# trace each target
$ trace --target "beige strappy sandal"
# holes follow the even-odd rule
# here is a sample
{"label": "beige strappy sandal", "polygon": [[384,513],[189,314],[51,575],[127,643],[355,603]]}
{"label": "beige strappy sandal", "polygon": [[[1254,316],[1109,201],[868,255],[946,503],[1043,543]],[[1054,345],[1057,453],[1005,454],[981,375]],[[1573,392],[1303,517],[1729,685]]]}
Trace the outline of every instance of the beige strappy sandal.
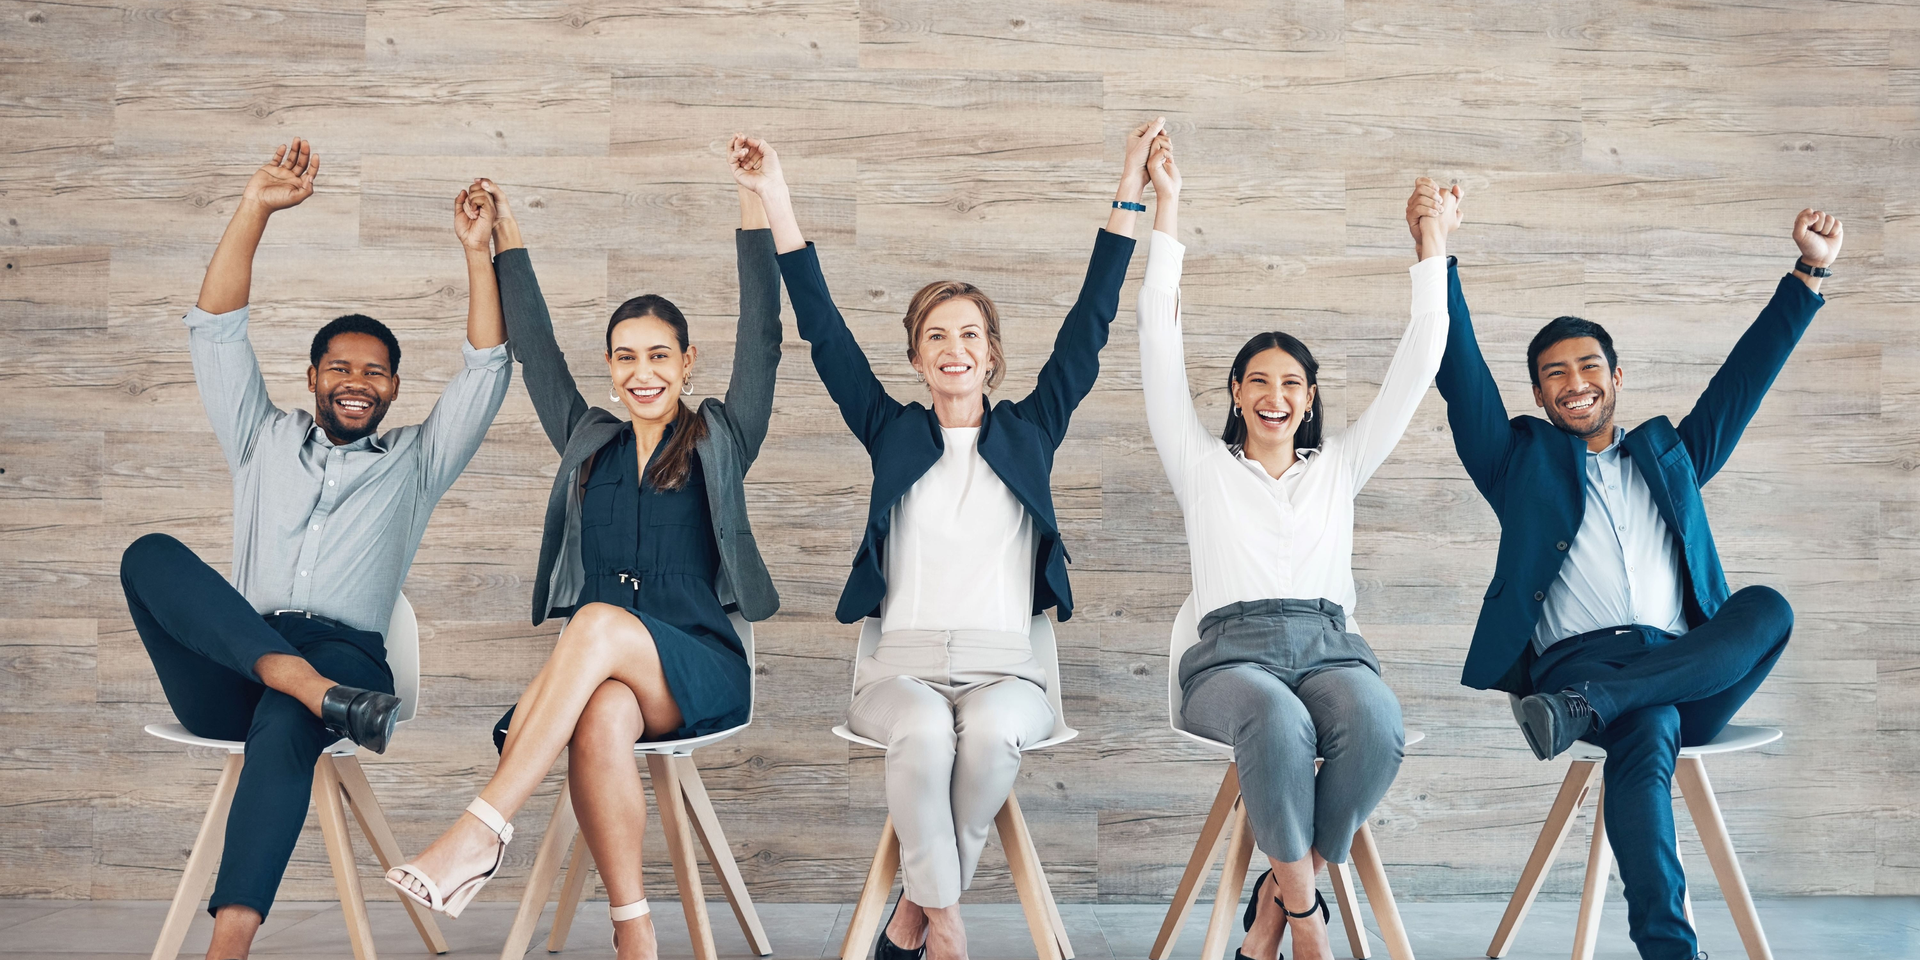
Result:
{"label": "beige strappy sandal", "polygon": [[[401,864],[385,874],[385,881],[410,900],[435,912],[443,912],[450,918],[456,918],[504,863],[506,848],[513,835],[513,827],[492,806],[482,799],[476,797],[465,809],[495,833],[499,840],[495,863],[484,872],[464,881],[450,891],[442,892],[437,883],[414,863]],[[409,879],[416,880],[428,890],[428,896],[422,897],[406,883]]]}
{"label": "beige strappy sandal", "polygon": [[[645,916],[650,913],[650,906],[646,898],[631,903],[617,906],[609,904],[610,918],[612,922],[617,923]],[[617,951],[617,928],[613,933],[613,944]]]}

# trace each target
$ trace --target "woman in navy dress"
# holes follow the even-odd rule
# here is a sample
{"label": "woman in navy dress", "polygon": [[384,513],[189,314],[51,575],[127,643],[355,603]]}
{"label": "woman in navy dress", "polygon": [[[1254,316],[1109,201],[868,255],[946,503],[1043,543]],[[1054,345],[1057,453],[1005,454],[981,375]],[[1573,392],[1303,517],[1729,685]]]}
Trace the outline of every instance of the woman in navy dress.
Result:
{"label": "woman in navy dress", "polygon": [[533,623],[552,615],[570,617],[547,663],[494,731],[501,765],[467,813],[415,862],[391,870],[388,882],[429,908],[457,914],[503,861],[512,816],[537,787],[563,748],[570,751],[568,774],[574,810],[608,891],[621,960],[647,960],[658,955],[641,883],[641,840],[647,812],[632,748],[640,740],[676,739],[723,731],[746,723],[751,710],[751,668],[728,612],[756,621],[772,615],[779,603],[746,519],[743,479],[767,432],[781,335],[778,267],[763,208],[753,193],[741,190],[742,229],[736,234],[742,303],[732,377],[725,402],[708,398],[696,413],[680,399],[691,392],[697,354],[681,311],[665,298],[648,294],[624,302],[607,323],[605,344],[611,396],[629,415],[625,420],[586,402],[568,370],[517,228],[498,187],[483,179],[473,187],[491,194],[500,210],[495,254],[509,336],[543,427],[562,458],[551,493],[533,599]]}

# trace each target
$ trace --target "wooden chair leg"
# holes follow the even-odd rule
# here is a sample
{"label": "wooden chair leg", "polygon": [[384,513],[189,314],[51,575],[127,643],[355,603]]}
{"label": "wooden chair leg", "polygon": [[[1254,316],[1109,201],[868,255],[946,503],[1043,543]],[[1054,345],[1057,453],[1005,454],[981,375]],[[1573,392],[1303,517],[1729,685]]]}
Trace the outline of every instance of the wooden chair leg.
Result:
{"label": "wooden chair leg", "polygon": [[890,814],[885,821],[877,848],[851,918],[840,954],[842,960],[865,960],[882,920],[881,912],[884,908],[894,880],[900,869],[900,847]]}
{"label": "wooden chair leg", "polygon": [[[349,754],[333,758],[334,773],[339,779],[346,796],[348,806],[372,847],[383,873],[404,859],[404,854],[389,824],[355,755]],[[400,900],[429,951],[435,954],[446,954],[449,948],[430,912],[396,891],[395,896]]]}
{"label": "wooden chair leg", "polygon": [[650,753],[647,757],[649,774],[689,932],[695,960],[717,960],[717,953],[683,796],[683,788],[671,756]]}
{"label": "wooden chair leg", "polygon": [[1772,960],[1771,951],[1701,758],[1697,757],[1681,757],[1675,775],[1718,882],[1742,939],[1750,960]]}
{"label": "wooden chair leg", "polygon": [[760,920],[692,756],[674,757],[692,826],[705,851],[730,906],[753,952],[761,957],[773,954],[770,941]]}
{"label": "wooden chair leg", "polygon": [[551,953],[561,952],[565,946],[580,903],[591,886],[594,863],[590,849],[583,837],[574,842],[572,858],[563,883],[554,921],[546,949]]}
{"label": "wooden chair leg", "polygon": [[1248,865],[1254,846],[1244,802],[1236,802],[1229,818],[1228,829],[1229,833],[1223,865],[1199,960],[1222,960],[1238,912],[1240,895],[1244,887]]}
{"label": "wooden chair leg", "polygon": [[1598,767],[1596,761],[1576,761],[1571,764],[1550,810],[1493,939],[1486,951],[1488,958],[1501,958],[1509,951],[1520,926],[1543,885],[1559,848],[1572,827],[1575,813],[1583,802]]}
{"label": "wooden chair leg", "polygon": [[1039,960],[1063,960],[1061,945],[1046,905],[1045,879],[1032,846],[1027,826],[1015,796],[1011,793],[996,817],[995,822]]}
{"label": "wooden chair leg", "polygon": [[1357,960],[1367,960],[1371,955],[1368,937],[1361,914],[1350,863],[1329,864],[1329,878],[1336,894],[1334,906],[1340,917],[1348,938],[1351,956]]}
{"label": "wooden chair leg", "polygon": [[1577,923],[1573,960],[1592,960],[1596,947],[1601,915],[1612,864],[1612,857],[1604,818],[1605,786],[1604,781],[1594,789],[1596,796],[1593,831]]}
{"label": "wooden chair leg", "polygon": [[553,813],[539,847],[514,919],[500,954],[502,960],[522,960],[530,945],[539,920],[552,893],[553,885],[569,847],[573,844],[578,828],[570,800],[570,785],[563,780]]}
{"label": "wooden chair leg", "polygon": [[244,758],[242,754],[229,753],[217,782],[214,793],[197,834],[152,955],[152,960],[176,960],[207,884],[224,850],[224,832]]}
{"label": "wooden chair leg", "polygon": [[1032,871],[1037,880],[1037,889],[1056,944],[1063,960],[1074,960],[1074,953],[1064,922],[1045,872],[1044,863],[1037,849],[1032,833],[1016,800],[1010,792],[1009,804],[1014,809],[1019,838]]}
{"label": "wooden chair leg", "polygon": [[1240,794],[1236,763],[1229,763],[1189,860],[1150,953],[1150,960],[1169,960],[1172,950],[1197,898],[1212,863],[1218,857],[1225,838],[1225,826]]}
{"label": "wooden chair leg", "polygon": [[347,825],[343,789],[330,755],[323,754],[316,763],[312,787],[312,797],[333,871],[350,942],[356,960],[377,960],[370,925]]}
{"label": "wooden chair leg", "polygon": [[1352,858],[1357,868],[1391,960],[1414,960],[1413,950],[1397,909],[1397,904],[1369,825],[1364,822],[1353,837]]}

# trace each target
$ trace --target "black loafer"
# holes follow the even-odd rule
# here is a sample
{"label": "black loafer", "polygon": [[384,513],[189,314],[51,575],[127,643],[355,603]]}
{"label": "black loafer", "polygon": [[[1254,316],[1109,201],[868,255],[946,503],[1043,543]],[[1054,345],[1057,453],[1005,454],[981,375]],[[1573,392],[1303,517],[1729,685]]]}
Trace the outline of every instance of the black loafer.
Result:
{"label": "black loafer", "polygon": [[384,753],[394,729],[401,702],[399,698],[390,694],[344,685],[336,685],[324,693],[321,708],[321,718],[327,730],[376,753]]}
{"label": "black loafer", "polygon": [[1594,715],[1591,705],[1579,694],[1570,689],[1557,693],[1532,694],[1521,701],[1522,730],[1531,748],[1539,760],[1550,760],[1569,748],[1573,742],[1594,727]]}

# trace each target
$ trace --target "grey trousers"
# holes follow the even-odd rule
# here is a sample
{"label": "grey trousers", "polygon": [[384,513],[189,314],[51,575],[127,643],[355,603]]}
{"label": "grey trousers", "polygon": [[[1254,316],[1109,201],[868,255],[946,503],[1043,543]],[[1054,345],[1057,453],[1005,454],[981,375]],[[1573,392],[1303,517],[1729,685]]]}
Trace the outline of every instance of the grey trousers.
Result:
{"label": "grey trousers", "polygon": [[[856,665],[858,685],[847,724],[857,734],[887,744],[885,771],[887,803],[900,844],[906,898],[923,907],[942,908],[954,905],[972,880],[989,832],[1016,779],[1022,749],[1051,735],[1055,718],[1041,685],[1045,674],[1033,664],[1023,636],[1005,635],[1003,644],[977,631],[904,631],[884,636],[874,658]],[[982,661],[998,661],[1001,674]],[[978,649],[983,639],[993,652]]]}
{"label": "grey trousers", "polygon": [[[1346,632],[1344,612],[1331,601],[1272,600],[1230,605],[1202,618],[1201,641],[1182,660],[1184,719],[1191,732],[1232,745],[1249,820],[1259,849],[1280,862],[1295,862],[1316,850],[1330,863],[1346,862],[1354,835],[1391,785],[1403,760],[1404,734],[1399,703],[1379,675],[1377,662],[1362,637]],[[1315,758],[1325,760],[1316,777]]]}

